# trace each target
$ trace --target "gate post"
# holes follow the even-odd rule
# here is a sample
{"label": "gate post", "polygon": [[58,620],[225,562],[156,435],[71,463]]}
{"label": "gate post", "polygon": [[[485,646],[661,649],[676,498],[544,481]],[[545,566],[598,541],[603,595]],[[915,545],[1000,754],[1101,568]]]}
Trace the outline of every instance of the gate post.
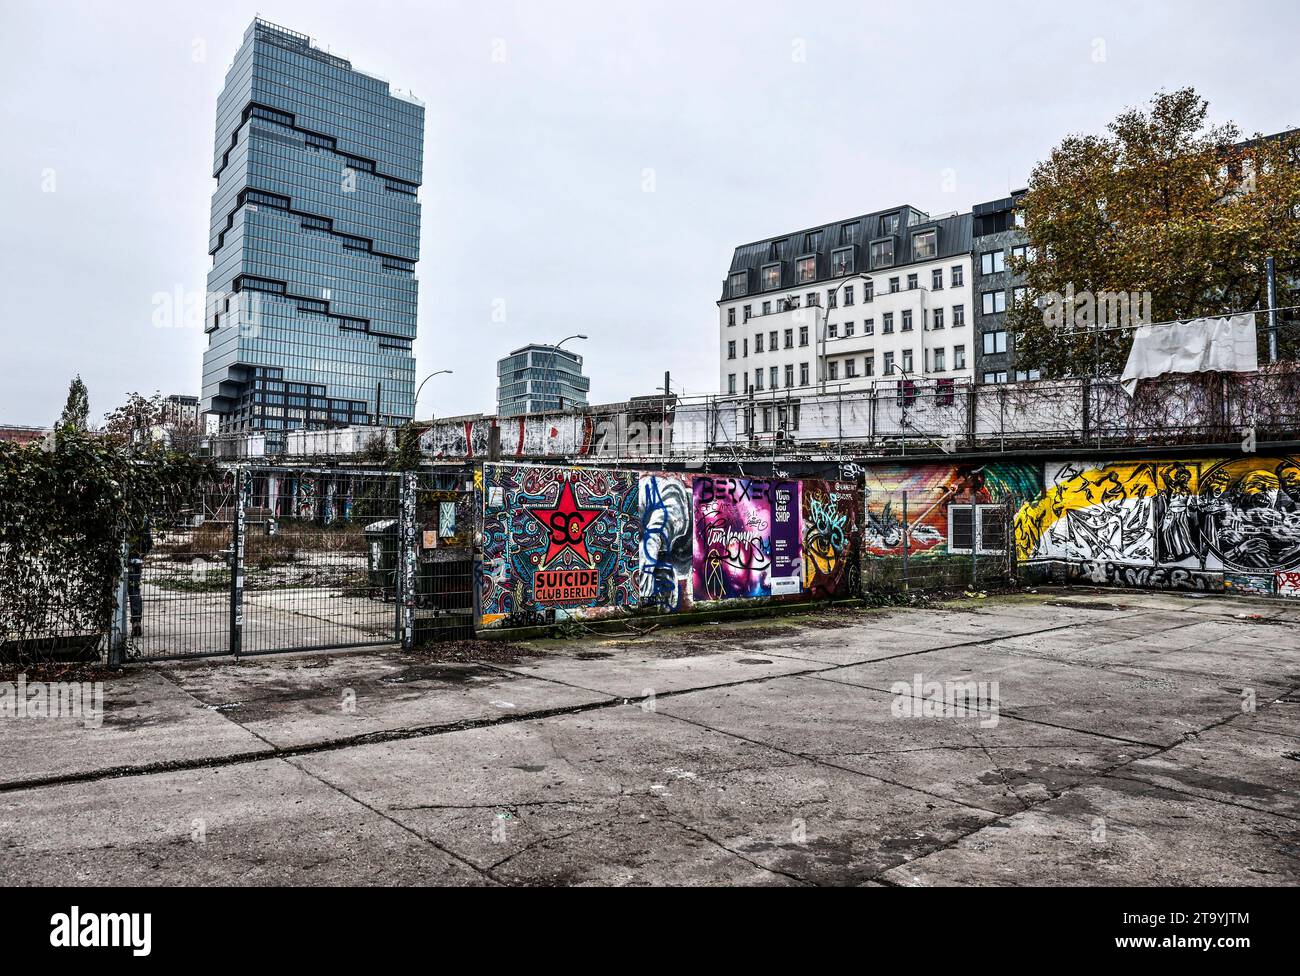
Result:
{"label": "gate post", "polygon": [[129,554],[127,541],[124,536],[120,549],[118,586],[116,588],[114,613],[111,625],[108,660],[108,667],[112,670],[120,669],[123,663],[128,630],[128,586]]}
{"label": "gate post", "polygon": [[401,581],[401,622],[400,639],[403,650],[411,650],[414,640],[414,614],[416,603],[416,502],[417,472],[403,472],[401,481],[399,550]]}
{"label": "gate post", "polygon": [[248,487],[249,472],[246,465],[241,465],[235,470],[234,509],[232,516],[231,558],[230,631],[229,637],[230,653],[237,657],[240,655],[242,643],[245,539],[245,494]]}

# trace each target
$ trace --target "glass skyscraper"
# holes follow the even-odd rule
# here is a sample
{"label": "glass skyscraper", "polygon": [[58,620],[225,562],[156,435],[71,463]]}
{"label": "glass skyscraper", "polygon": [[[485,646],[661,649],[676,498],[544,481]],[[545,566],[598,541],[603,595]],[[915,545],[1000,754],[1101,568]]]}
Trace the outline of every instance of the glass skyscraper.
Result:
{"label": "glass skyscraper", "polygon": [[412,418],[416,376],[412,344],[416,334],[418,257],[424,109],[416,100],[390,91],[389,83],[354,69],[348,61],[315,48],[310,38],[258,19],[249,28],[231,66],[218,105],[209,251],[212,256],[205,325],[209,342],[203,360],[203,409],[220,414],[222,430],[271,432],[368,423],[396,425]]}
{"label": "glass skyscraper", "polygon": [[498,361],[498,416],[505,417],[549,410],[558,410],[587,405],[590,380],[582,373],[582,356],[554,346],[543,344],[532,344],[515,350]]}

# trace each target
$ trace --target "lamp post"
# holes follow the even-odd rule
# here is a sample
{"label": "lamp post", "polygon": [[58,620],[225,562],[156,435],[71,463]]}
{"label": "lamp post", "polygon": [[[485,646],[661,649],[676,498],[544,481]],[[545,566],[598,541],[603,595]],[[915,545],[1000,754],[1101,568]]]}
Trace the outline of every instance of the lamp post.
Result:
{"label": "lamp post", "polygon": [[413,417],[416,413],[416,405],[418,402],[418,398],[423,387],[429,380],[436,376],[446,374],[451,374],[455,371],[448,369],[442,369],[434,372],[425,377],[418,386],[413,401]]}
{"label": "lamp post", "polygon": [[586,340],[588,336],[584,334],[575,334],[566,337],[553,345],[549,360],[549,375],[551,383],[556,383],[557,389],[557,403],[560,410],[563,410],[563,399],[558,392],[558,384],[555,379],[556,374],[555,365],[556,359],[558,352],[564,343],[572,339]]}

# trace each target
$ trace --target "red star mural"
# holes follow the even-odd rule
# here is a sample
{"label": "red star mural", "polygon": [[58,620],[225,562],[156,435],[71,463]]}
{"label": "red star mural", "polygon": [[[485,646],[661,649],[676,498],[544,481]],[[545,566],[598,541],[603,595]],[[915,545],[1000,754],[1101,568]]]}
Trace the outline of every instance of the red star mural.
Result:
{"label": "red star mural", "polygon": [[547,551],[540,564],[540,569],[545,569],[566,550],[570,550],[589,568],[592,564],[585,537],[586,530],[604,513],[605,509],[587,509],[578,507],[571,483],[565,482],[562,486],[556,506],[548,508],[524,508],[525,512],[537,521],[549,534]]}

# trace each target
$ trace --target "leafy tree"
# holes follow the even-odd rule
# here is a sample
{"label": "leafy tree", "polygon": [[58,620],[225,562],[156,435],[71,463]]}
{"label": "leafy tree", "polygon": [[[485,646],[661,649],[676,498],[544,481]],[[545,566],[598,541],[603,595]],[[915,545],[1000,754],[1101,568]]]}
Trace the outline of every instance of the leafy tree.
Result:
{"label": "leafy tree", "polygon": [[133,392],[129,394],[124,404],[105,415],[104,435],[118,445],[140,445],[155,441],[165,441],[173,450],[192,454],[197,448],[203,434],[199,422],[176,416],[160,393],[156,392],[149,398]]}
{"label": "leafy tree", "polygon": [[58,421],[58,427],[78,431],[83,431],[87,429],[89,416],[89,403],[87,386],[78,374],[70,383],[65,405]]}
{"label": "leafy tree", "polygon": [[1050,324],[1034,300],[1054,292],[1101,292],[1150,293],[1150,321],[1161,322],[1240,311],[1266,304],[1265,257],[1275,257],[1279,307],[1296,304],[1300,251],[1300,139],[1296,134],[1242,142],[1235,124],[1206,127],[1208,103],[1191,88],[1156,94],[1147,110],[1127,109],[1109,124],[1107,135],[1070,135],[1035,167],[1021,207],[1033,258],[1012,260],[1010,269],[1025,276],[1029,299],[1008,310],[1009,328],[1016,333],[1016,368],[1041,369],[1046,376],[1114,374],[1123,369],[1132,333],[1118,330],[1090,332],[1067,320],[1063,326]]}

